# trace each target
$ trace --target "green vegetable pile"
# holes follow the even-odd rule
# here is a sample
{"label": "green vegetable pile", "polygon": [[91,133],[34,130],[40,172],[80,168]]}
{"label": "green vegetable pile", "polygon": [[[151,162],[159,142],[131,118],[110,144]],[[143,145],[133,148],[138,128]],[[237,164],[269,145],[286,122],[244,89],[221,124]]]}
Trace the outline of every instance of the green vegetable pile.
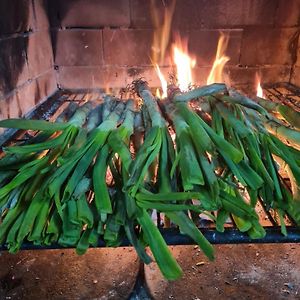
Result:
{"label": "green vegetable pile", "polygon": [[230,217],[241,232],[246,232],[252,239],[263,238],[266,234],[255,208],[259,198],[265,209],[276,213],[280,222],[282,234],[287,235],[287,229],[284,220],[287,216],[300,225],[300,151],[299,113],[286,106],[278,105],[263,99],[252,100],[221,84],[216,84],[196,89],[186,93],[170,88],[169,98],[161,101],[154,98],[146,82],[138,81],[134,83],[135,92],[143,101],[141,107],[132,99],[124,101],[109,96],[96,106],[89,102],[79,106],[72,104],[53,122],[37,120],[11,119],[0,121],[0,127],[15,128],[35,132],[34,136],[26,141],[11,146],[3,147],[3,154],[0,160],[0,245],[6,245],[10,253],[18,252],[24,242],[31,242],[37,245],[50,245],[55,243],[67,247],[75,247],[78,254],[84,254],[90,246],[97,246],[100,240],[105,242],[106,246],[118,247],[126,237],[147,265],[153,258],[145,251],[148,245],[163,275],[170,280],[180,278],[182,270],[173,257],[152,217],[155,212],[164,213],[164,225],[178,226],[181,233],[190,236],[210,260],[214,259],[214,249],[192,220],[204,214],[215,223],[217,231],[224,231],[224,225]]}

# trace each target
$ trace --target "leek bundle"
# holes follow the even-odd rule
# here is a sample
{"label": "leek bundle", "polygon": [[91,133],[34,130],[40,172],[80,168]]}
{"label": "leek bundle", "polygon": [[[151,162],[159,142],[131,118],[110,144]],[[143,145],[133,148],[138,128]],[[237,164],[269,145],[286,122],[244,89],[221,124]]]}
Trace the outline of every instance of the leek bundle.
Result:
{"label": "leek bundle", "polygon": [[118,247],[126,237],[144,263],[150,263],[152,259],[145,249],[149,247],[162,273],[168,279],[173,280],[182,276],[182,270],[172,255],[152,217],[157,213],[163,213],[165,225],[178,227],[181,233],[190,236],[210,260],[214,260],[214,250],[196,225],[202,213],[215,223],[217,231],[223,232],[225,224],[230,217],[238,229],[254,239],[263,238],[266,233],[259,220],[256,208],[259,200],[265,210],[277,214],[282,234],[286,235],[285,217],[300,225],[300,142],[298,113],[283,105],[271,103],[264,99],[257,98],[253,100],[222,84],[213,84],[183,93],[170,85],[168,98],[163,102],[156,99],[145,81],[138,80],[133,83],[135,93],[143,100],[140,110],[133,99],[123,101],[108,95],[99,106],[89,102],[79,107],[73,103],[53,122],[35,120],[13,119],[0,121],[0,126],[34,131],[36,135],[22,143],[3,148],[4,152],[0,160],[0,244],[6,244],[10,252],[16,253],[25,241],[40,245],[49,245],[56,243],[66,247],[74,247],[79,255],[85,253],[89,247],[97,246],[100,240],[110,247]]}

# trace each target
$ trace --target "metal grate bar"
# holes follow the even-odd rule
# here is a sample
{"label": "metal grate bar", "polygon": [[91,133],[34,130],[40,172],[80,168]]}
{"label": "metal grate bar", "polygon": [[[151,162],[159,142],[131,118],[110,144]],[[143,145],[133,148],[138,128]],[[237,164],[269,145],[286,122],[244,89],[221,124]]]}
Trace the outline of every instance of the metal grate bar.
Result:
{"label": "metal grate bar", "polygon": [[[284,243],[300,243],[300,232],[299,228],[293,227],[288,228],[288,235],[284,237],[281,233],[280,228],[276,227],[264,227],[266,231],[266,237],[262,239],[252,239],[245,233],[240,232],[237,228],[225,228],[224,232],[219,232],[213,229],[205,228],[201,228],[201,231],[205,237],[210,243],[215,244],[241,244]],[[170,228],[166,229],[160,229],[161,233],[165,240],[168,245],[194,245],[195,243],[189,236],[182,234],[175,228]],[[32,250],[55,249],[65,249],[69,247],[64,247],[58,244],[54,244],[47,246],[35,245],[31,243],[23,243],[20,250]],[[131,246],[130,242],[125,238],[119,247],[124,247]],[[97,248],[106,247],[104,241],[100,240],[98,243]],[[5,251],[8,249],[4,246],[0,246],[0,251]]]}
{"label": "metal grate bar", "polygon": [[267,85],[264,89],[264,91],[267,97],[268,98],[273,101],[278,103],[282,103],[292,107],[293,108],[298,111],[300,111],[300,89],[293,85],[285,83],[278,83],[274,85],[271,85],[273,86]]}

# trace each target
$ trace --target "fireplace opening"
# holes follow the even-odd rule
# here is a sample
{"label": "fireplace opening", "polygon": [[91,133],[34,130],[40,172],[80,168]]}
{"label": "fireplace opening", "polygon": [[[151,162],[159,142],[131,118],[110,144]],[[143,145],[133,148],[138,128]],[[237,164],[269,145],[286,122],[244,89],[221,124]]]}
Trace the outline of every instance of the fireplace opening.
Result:
{"label": "fireplace opening", "polygon": [[[187,237],[190,228],[196,224],[210,243],[245,243],[256,237],[259,242],[300,242],[300,236],[296,226],[300,223],[299,211],[293,211],[284,201],[292,201],[297,193],[299,176],[297,135],[288,140],[285,130],[294,130],[299,135],[298,120],[291,122],[290,111],[300,114],[300,3],[296,0],[199,0],[148,0],[97,0],[24,0],[18,1],[1,1],[0,9],[0,123],[5,125],[0,130],[0,160],[11,154],[21,167],[20,154],[27,154],[25,161],[34,157],[41,162],[48,160],[50,166],[38,171],[41,178],[49,181],[49,213],[51,217],[64,220],[66,208],[77,194],[75,172],[82,179],[83,191],[80,195],[80,205],[96,205],[98,226],[94,233],[102,237],[89,243],[94,246],[116,246],[133,244],[139,250],[144,261],[149,262],[150,258],[141,250],[145,242],[154,238],[145,229],[149,224],[146,212],[150,212],[157,225],[168,245],[204,242],[194,231]],[[107,128],[123,129],[121,137],[112,136],[113,154],[104,148],[101,134],[97,132],[90,139],[89,123],[95,116],[88,115],[88,110],[100,106],[102,119],[114,114]],[[15,189],[16,168],[12,168],[0,185],[0,228],[19,197],[28,197]],[[6,249],[8,243],[12,252],[21,249],[35,249],[39,247],[59,247],[78,246],[79,237],[73,244],[67,237],[56,232],[39,244],[33,237],[34,233],[24,232],[24,244],[9,242],[0,246]],[[194,124],[209,141],[197,148],[193,135],[185,129],[192,130]],[[79,230],[82,236],[91,230],[89,226],[95,215],[87,207],[88,214],[81,216],[84,223]],[[12,123],[16,118],[52,121],[47,130],[45,123]],[[100,190],[93,185],[95,167],[104,179]],[[26,187],[35,200],[38,193],[37,187],[43,181],[34,181],[32,187]],[[178,278],[180,272],[174,264],[174,273],[161,269],[168,279]],[[136,223],[125,223],[125,215],[135,216],[137,205],[139,212]],[[181,157],[195,162],[194,166],[180,173],[184,163]],[[195,223],[181,223],[175,211],[184,210],[183,217]],[[97,160],[111,161],[103,175]],[[75,121],[69,112],[77,109],[85,116]],[[121,126],[126,118],[138,120],[128,129]],[[240,210],[232,211],[232,198],[241,200]],[[69,173],[58,172],[66,160],[71,164]],[[108,152],[106,157],[100,157],[96,141]],[[210,259],[214,256],[205,241],[202,248]],[[129,193],[125,207],[119,200],[125,191]],[[35,148],[33,142],[41,139],[46,145]],[[145,238],[135,239],[141,228],[145,231]],[[151,134],[155,136],[144,149],[143,144]],[[59,176],[69,181],[59,185],[57,180]],[[149,112],[139,112],[143,102]],[[126,143],[129,149],[118,152],[121,146]],[[270,183],[271,189],[263,189],[264,182]],[[162,161],[166,170],[162,171],[157,161]],[[51,168],[60,174],[52,178]],[[207,195],[216,201],[205,203]],[[164,155],[172,157],[172,162],[164,160]],[[77,160],[73,166],[70,160],[73,155]],[[195,156],[194,150],[201,154],[201,159]],[[183,143],[177,136],[183,132]],[[193,150],[184,148],[189,142]],[[184,117],[191,112],[189,122]],[[51,188],[63,188],[57,193]],[[97,193],[107,200],[97,199]],[[78,253],[84,253],[85,248],[79,248]],[[262,152],[266,144],[269,152]],[[75,211],[68,207],[68,215]],[[295,158],[295,162],[289,159],[289,154]],[[271,202],[268,193],[276,199]],[[171,180],[166,184],[164,175]],[[37,149],[34,155],[29,149]],[[179,111],[183,114],[175,119]],[[111,212],[118,209],[118,215]],[[245,215],[246,222],[240,222]],[[136,136],[143,142],[138,143]],[[134,138],[130,139],[133,130]]]}
{"label": "fireplace opening", "polygon": [[284,82],[299,86],[299,3],[295,0],[286,2],[282,0],[244,1],[237,0],[221,1],[140,1],[128,0],[108,1],[80,0],[54,1],[38,0],[36,1],[2,1],[1,6],[1,54],[0,119],[26,115],[39,103],[59,89],[116,89],[124,88],[134,80],[142,77],[146,79],[151,87],[160,88],[161,84],[156,71],[156,64],[166,79],[174,74],[174,62],[172,58],[172,48],[178,37],[185,41],[188,52],[196,60],[192,71],[194,84],[201,86],[206,83],[216,58],[218,42],[222,33],[228,40],[224,52],[227,59],[222,75],[223,80],[235,87],[252,94],[256,89],[258,75],[262,86]]}

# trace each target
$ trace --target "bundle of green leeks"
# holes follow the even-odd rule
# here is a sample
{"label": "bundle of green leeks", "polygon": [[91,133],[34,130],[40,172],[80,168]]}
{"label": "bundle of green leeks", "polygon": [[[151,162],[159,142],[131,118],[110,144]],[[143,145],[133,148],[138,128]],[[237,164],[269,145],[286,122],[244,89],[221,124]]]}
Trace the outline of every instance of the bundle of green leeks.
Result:
{"label": "bundle of green leeks", "polygon": [[284,219],[288,216],[295,224],[300,224],[300,199],[299,194],[300,166],[298,113],[287,106],[275,104],[265,99],[251,99],[221,84],[215,84],[199,88],[183,93],[170,85],[168,98],[161,101],[154,97],[145,81],[134,81],[134,89],[144,103],[139,108],[133,99],[125,101],[107,96],[103,103],[95,106],[88,102],[57,118],[55,122],[19,119],[1,120],[0,126],[35,131],[36,135],[25,143],[2,148],[4,154],[0,161],[0,244],[5,244],[10,252],[15,253],[28,241],[38,245],[49,245],[55,243],[67,247],[75,247],[78,254],[84,254],[90,246],[97,246],[100,240],[110,247],[120,246],[125,237],[134,246],[140,258],[147,264],[154,260],[145,249],[148,245],[163,275],[170,280],[179,278],[183,272],[173,257],[152,217],[155,212],[164,213],[165,225],[178,226],[180,232],[189,236],[195,241],[210,260],[214,258],[213,248],[203,235],[194,221],[204,214],[215,224],[218,231],[224,231],[224,224],[231,218],[239,230],[246,233],[252,238],[263,238],[266,233],[260,222],[256,210],[258,198],[266,210],[272,210],[278,217],[282,234],[287,235]]}

